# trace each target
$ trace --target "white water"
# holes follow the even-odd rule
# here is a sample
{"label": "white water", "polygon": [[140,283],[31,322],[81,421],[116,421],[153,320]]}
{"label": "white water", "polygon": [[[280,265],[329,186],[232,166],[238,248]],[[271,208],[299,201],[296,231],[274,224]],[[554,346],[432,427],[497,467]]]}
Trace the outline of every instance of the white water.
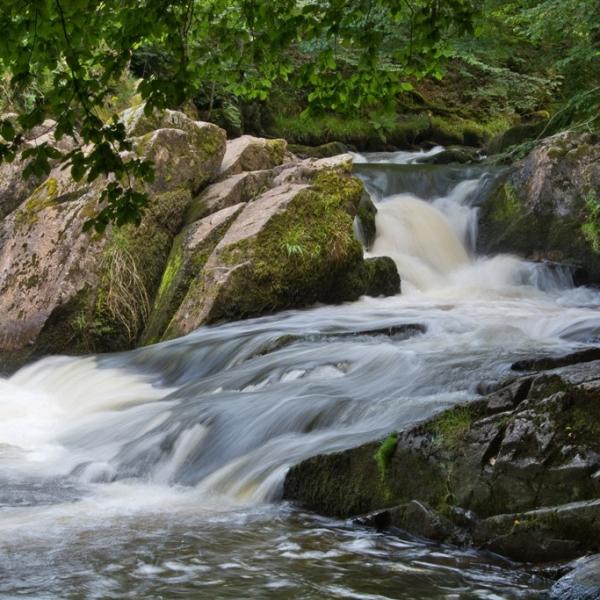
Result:
{"label": "white water", "polygon": [[[314,597],[397,597],[381,582],[356,596],[367,568],[363,551],[349,554],[344,544],[372,535],[304,520],[299,527],[286,507],[265,509],[264,503],[278,500],[287,468],[308,456],[350,447],[415,423],[454,403],[476,397],[479,384],[502,380],[510,371],[510,363],[525,356],[560,353],[597,341],[600,335],[600,296],[593,290],[571,288],[569,273],[505,256],[483,258],[474,256],[477,204],[490,174],[467,172],[462,181],[432,185],[448,189],[443,195],[389,194],[378,203],[378,236],[370,253],[393,256],[402,275],[404,295],[386,299],[364,298],[353,304],[285,313],[265,318],[201,329],[185,338],[119,355],[83,358],[52,357],[29,366],[0,383],[0,566],[13,574],[0,583],[0,593],[56,597],[53,576],[58,569],[72,596],[83,594],[77,574],[83,569],[87,583],[108,579],[123,593],[135,589],[138,595],[151,596],[169,582],[173,557],[181,558],[181,533],[200,536],[208,547],[189,542],[192,555],[208,551],[205,568],[226,570],[223,556],[233,557],[250,579],[258,560],[262,569],[290,569],[271,525],[274,518],[295,553],[303,557],[305,527],[329,531],[317,544],[322,562],[333,552],[327,576],[310,564],[302,568],[300,592],[318,587]],[[506,567],[498,579],[482,577],[474,554],[451,553],[464,572],[445,596],[442,590],[450,579],[434,552],[410,541],[401,559],[408,570],[413,561],[421,561],[429,583],[411,584],[408,597],[455,597],[512,598],[521,585]],[[242,579],[220,574],[232,596],[219,587],[198,597],[276,597],[266,590],[279,581],[284,599],[294,586],[270,575],[249,593]],[[425,334],[393,337],[359,333],[417,322],[427,327]],[[30,555],[31,547],[47,551],[55,546],[64,550],[58,563],[44,570]],[[181,567],[190,571],[184,579],[189,594],[202,570],[189,556]],[[153,538],[166,539],[158,572],[144,556],[155,552]],[[131,555],[140,559],[134,575],[109,575],[109,565],[131,565]],[[89,548],[108,543],[96,565],[86,558]],[[229,541],[228,529],[239,533],[212,555],[213,535]],[[31,572],[37,568],[47,575],[37,585]],[[336,578],[347,583],[346,592],[335,592]],[[378,541],[394,556],[394,540]],[[149,586],[144,589],[135,573],[138,566]],[[393,165],[414,160],[395,155]],[[254,544],[260,540],[263,555],[259,561]],[[394,571],[393,562],[384,561],[380,568]],[[446,166],[431,171],[446,178]],[[407,575],[389,575],[407,584]],[[493,596],[500,585],[507,596]],[[347,576],[344,559],[352,564]]]}

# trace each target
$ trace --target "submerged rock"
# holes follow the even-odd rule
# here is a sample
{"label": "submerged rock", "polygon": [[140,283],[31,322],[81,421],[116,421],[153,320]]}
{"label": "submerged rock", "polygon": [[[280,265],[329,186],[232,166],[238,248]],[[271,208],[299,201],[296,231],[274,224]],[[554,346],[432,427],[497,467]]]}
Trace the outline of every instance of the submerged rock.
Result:
{"label": "submerged rock", "polygon": [[544,259],[583,267],[593,283],[600,282],[600,139],[590,134],[578,134],[567,132],[544,139],[524,160],[517,163],[514,170],[481,209],[478,247],[484,253],[510,252],[534,260]]}
{"label": "submerged rock", "polygon": [[454,543],[468,543],[521,560],[538,561],[566,559],[600,548],[600,362],[587,363],[585,374],[571,366],[549,374],[520,378],[472,404],[458,406],[406,432],[392,435],[382,443],[371,443],[347,451],[314,457],[292,468],[285,481],[284,497],[324,514],[345,517],[379,511],[374,522],[402,528],[414,534]]}

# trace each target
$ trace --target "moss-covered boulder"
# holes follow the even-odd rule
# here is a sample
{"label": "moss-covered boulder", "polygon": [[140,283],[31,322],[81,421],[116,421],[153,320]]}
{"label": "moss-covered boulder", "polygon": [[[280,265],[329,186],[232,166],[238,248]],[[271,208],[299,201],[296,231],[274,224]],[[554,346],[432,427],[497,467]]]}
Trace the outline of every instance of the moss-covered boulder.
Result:
{"label": "moss-covered boulder", "polygon": [[513,171],[481,209],[478,245],[482,253],[511,252],[533,260],[544,259],[583,267],[587,271],[592,282],[600,282],[600,138],[589,134],[564,133],[545,139],[523,160],[517,163]]}
{"label": "moss-covered boulder", "polygon": [[317,146],[310,146],[298,144],[292,144],[288,145],[288,150],[300,158],[326,158],[349,152],[349,147],[344,143],[336,141],[333,141],[328,143]]}
{"label": "moss-covered boulder", "polygon": [[266,192],[246,206],[232,224],[207,261],[202,272],[192,283],[180,307],[174,315],[166,332],[166,337],[175,337],[189,332],[204,323],[256,316],[282,309],[303,307],[318,302],[338,302],[357,299],[373,285],[378,292],[385,293],[392,287],[397,291],[397,271],[388,289],[381,285],[381,270],[374,265],[366,267],[363,261],[362,247],[353,235],[352,222],[363,192],[362,183],[343,170],[326,169],[316,172],[313,180],[302,183],[284,183]]}
{"label": "moss-covered boulder", "polygon": [[396,526],[416,534],[456,543],[468,543],[504,554],[520,560],[537,561],[565,559],[600,549],[600,401],[600,361],[565,367],[545,374],[535,374],[515,380],[480,400],[453,408],[410,430],[390,435],[387,439],[346,451],[314,457],[292,468],[286,478],[284,496],[320,513],[344,517],[379,511],[362,521],[380,526]]}
{"label": "moss-covered boulder", "polygon": [[221,168],[221,177],[224,178],[245,171],[254,171],[271,169],[292,158],[287,151],[287,142],[282,139],[265,139],[248,135],[244,135],[228,142],[226,151]]}
{"label": "moss-covered boulder", "polygon": [[239,203],[216,212],[185,227],[174,240],[151,311],[143,337],[142,342],[147,344],[157,342],[167,328],[171,319],[181,304],[193,281],[202,271],[209,257],[233,220],[244,207],[244,203]]}

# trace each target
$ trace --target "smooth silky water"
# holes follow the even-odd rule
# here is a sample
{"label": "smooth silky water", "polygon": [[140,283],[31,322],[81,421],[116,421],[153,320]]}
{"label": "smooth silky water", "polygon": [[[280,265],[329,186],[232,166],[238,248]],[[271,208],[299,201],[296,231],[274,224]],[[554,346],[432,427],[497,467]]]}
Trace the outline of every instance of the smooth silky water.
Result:
{"label": "smooth silky water", "polygon": [[[377,203],[378,236],[369,252],[394,258],[403,279],[403,295],[385,299],[364,298],[352,304],[299,311],[201,329],[184,338],[122,354],[79,358],[52,357],[28,366],[0,383],[0,598],[222,598],[493,599],[536,598],[550,583],[499,557],[385,534],[308,514],[279,500],[287,468],[305,458],[374,440],[418,422],[450,406],[476,397],[480,384],[498,382],[509,373],[511,363],[525,356],[562,353],[597,342],[600,335],[600,294],[586,288],[573,289],[569,270],[527,263],[510,256],[476,257],[477,211],[501,174],[478,167],[429,166],[418,162],[439,149],[426,153],[398,153],[355,156],[356,169]],[[390,337],[372,332],[405,324],[425,325],[426,333]]]}

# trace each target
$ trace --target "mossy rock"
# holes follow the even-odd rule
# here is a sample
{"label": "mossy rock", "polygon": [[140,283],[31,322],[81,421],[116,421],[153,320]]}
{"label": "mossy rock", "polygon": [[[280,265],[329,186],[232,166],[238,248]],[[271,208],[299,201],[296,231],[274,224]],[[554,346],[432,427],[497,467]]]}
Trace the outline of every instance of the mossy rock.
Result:
{"label": "mossy rock", "polygon": [[166,336],[173,337],[187,333],[202,324],[251,317],[289,308],[299,308],[319,302],[339,302],[356,299],[370,288],[384,294],[392,288],[396,291],[397,273],[393,273],[389,262],[380,260],[370,263],[364,263],[362,247],[353,234],[353,220],[363,193],[363,184],[342,169],[326,169],[318,172],[310,184],[284,184],[265,193],[245,207],[207,261],[203,274],[191,283],[189,290],[167,331]]}
{"label": "mossy rock", "polygon": [[371,248],[376,236],[376,219],[377,209],[369,194],[365,191],[362,196],[359,204],[356,217],[358,229],[358,237],[367,250]]}
{"label": "mossy rock", "polygon": [[288,145],[288,150],[300,158],[326,158],[349,152],[349,147],[344,143],[337,141],[333,141],[328,143],[317,146],[310,146],[298,144],[292,144]]}
{"label": "mossy rock", "polygon": [[516,164],[512,171],[480,208],[478,247],[482,253],[513,253],[532,260],[542,259],[571,265],[585,269],[592,283],[600,282],[600,165],[600,145],[587,136],[566,134],[545,139],[524,159]]}

